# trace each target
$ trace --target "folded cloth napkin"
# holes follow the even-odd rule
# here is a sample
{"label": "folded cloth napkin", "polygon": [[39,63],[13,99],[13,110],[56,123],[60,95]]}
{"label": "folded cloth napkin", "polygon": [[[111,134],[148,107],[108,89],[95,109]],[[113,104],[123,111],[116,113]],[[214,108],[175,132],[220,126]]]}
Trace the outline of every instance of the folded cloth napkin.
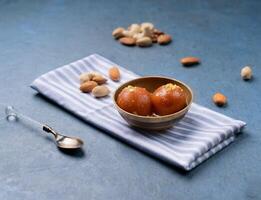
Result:
{"label": "folded cloth napkin", "polygon": [[[99,55],[95,54],[82,59],[49,72],[36,79],[30,86],[40,93],[76,115],[86,121],[93,124],[98,127],[143,151],[169,163],[186,170],[190,170],[234,141],[236,135],[245,125],[243,121],[236,120],[213,111],[197,104],[193,103],[189,111],[186,116],[171,128],[165,131],[156,133],[148,131],[142,131],[131,128],[115,109],[113,103],[111,96],[103,98],[97,99],[90,95],[82,93],[79,89],[79,75],[84,72],[95,71],[99,72],[106,76],[110,67],[117,65]],[[121,84],[127,81],[138,77],[139,76],[119,66],[121,73],[121,78],[120,82],[115,82],[108,80],[108,86],[112,92]]]}

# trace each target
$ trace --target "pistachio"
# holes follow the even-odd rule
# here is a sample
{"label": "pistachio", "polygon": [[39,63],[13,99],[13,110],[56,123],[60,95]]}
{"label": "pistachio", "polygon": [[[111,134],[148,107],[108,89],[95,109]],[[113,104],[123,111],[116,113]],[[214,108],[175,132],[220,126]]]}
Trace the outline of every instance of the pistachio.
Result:
{"label": "pistachio", "polygon": [[110,92],[110,90],[104,85],[100,86],[96,86],[92,91],[92,94],[96,97],[98,98],[101,97],[107,96]]}
{"label": "pistachio", "polygon": [[136,41],[136,44],[141,47],[147,47],[152,45],[152,41],[150,37],[143,37],[139,39]]}
{"label": "pistachio", "polygon": [[244,80],[248,80],[252,78],[252,71],[251,67],[247,66],[245,66],[245,67],[241,69],[241,76]]}
{"label": "pistachio", "polygon": [[88,93],[92,91],[94,87],[96,87],[98,84],[94,81],[86,81],[88,82],[83,82],[85,83],[81,84],[80,89],[82,92]]}

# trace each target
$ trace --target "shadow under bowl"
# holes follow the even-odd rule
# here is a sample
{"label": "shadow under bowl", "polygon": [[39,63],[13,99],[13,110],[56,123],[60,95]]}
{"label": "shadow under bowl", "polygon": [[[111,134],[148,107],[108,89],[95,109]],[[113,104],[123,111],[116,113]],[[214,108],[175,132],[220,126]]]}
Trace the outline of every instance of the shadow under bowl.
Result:
{"label": "shadow under bowl", "polygon": [[[117,88],[113,96],[114,103],[116,108],[120,114],[131,126],[147,130],[163,130],[167,129],[171,127],[178,121],[183,118],[188,111],[190,107],[193,100],[193,93],[189,86],[180,81],[166,77],[156,76],[150,76],[134,79],[123,84]],[[117,101],[118,96],[122,90],[126,87],[130,85],[140,87],[146,88],[151,93],[155,91],[159,87],[168,83],[172,83],[177,85],[181,87],[186,94],[187,98],[187,103],[186,107],[179,111],[172,114],[161,116],[142,116],[130,113],[124,110],[118,106]]]}

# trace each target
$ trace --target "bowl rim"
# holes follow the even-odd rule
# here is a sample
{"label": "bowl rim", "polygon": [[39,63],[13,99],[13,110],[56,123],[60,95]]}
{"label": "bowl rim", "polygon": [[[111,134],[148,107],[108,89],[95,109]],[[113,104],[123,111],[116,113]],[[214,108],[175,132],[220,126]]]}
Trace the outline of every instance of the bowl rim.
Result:
{"label": "bowl rim", "polygon": [[[190,107],[193,102],[193,92],[191,88],[188,85],[181,81],[170,77],[164,76],[142,76],[144,77],[140,77],[133,79],[121,84],[121,85],[116,88],[113,94],[113,100],[114,104],[117,108],[118,109],[123,112],[131,116],[142,119],[163,119],[167,118],[172,117],[181,113],[182,113]],[[128,82],[134,81],[140,79],[145,79],[150,78],[163,78],[172,80],[178,82],[186,87],[191,94],[191,100],[187,105],[186,107],[185,107],[181,110],[177,112],[171,114],[159,116],[143,116],[135,114],[128,112],[123,109],[119,107],[115,99],[116,92],[120,89],[119,88],[121,87],[125,84],[130,83]]]}

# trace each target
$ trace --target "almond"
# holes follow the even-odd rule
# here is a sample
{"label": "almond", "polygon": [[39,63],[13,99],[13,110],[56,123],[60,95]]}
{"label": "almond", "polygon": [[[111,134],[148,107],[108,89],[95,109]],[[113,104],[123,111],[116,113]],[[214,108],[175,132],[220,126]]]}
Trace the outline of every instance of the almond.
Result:
{"label": "almond", "polygon": [[157,41],[158,35],[154,34],[151,36],[151,39],[153,43],[157,43]]}
{"label": "almond", "polygon": [[90,73],[89,71],[89,75],[91,80],[96,76],[102,76],[102,74],[100,74],[100,73],[95,71],[91,71]]}
{"label": "almond", "polygon": [[180,61],[184,66],[188,66],[198,64],[200,63],[200,59],[195,57],[185,57],[180,60]]}
{"label": "almond", "polygon": [[92,91],[92,94],[96,97],[98,98],[101,97],[107,96],[110,92],[110,90],[104,85],[100,86],[96,86]]}
{"label": "almond", "polygon": [[94,81],[100,85],[106,83],[107,81],[107,79],[101,75],[95,75],[92,79],[92,81]]}
{"label": "almond", "polygon": [[159,30],[154,28],[153,30],[153,34],[157,35],[160,36],[158,35],[163,35],[165,33]]}
{"label": "almond", "polygon": [[158,39],[157,37],[158,44],[163,45],[165,45],[171,42],[172,40],[171,36],[166,34],[161,34],[163,35],[159,35]]}
{"label": "almond", "polygon": [[81,84],[85,82],[90,81],[92,77],[91,78],[90,73],[84,73],[82,74],[81,74],[79,78],[80,78],[80,82]]}
{"label": "almond", "polygon": [[82,92],[87,93],[91,92],[95,86],[96,87],[98,84],[94,81],[86,81],[88,82],[83,82],[85,83],[81,84],[80,89]]}
{"label": "almond", "polygon": [[128,46],[134,46],[135,44],[135,39],[131,37],[121,37],[123,38],[119,38],[121,39],[119,40],[121,44]]}
{"label": "almond", "polygon": [[227,99],[226,96],[220,93],[215,93],[217,94],[213,95],[212,99],[214,103],[218,106],[223,106],[227,103]]}
{"label": "almond", "polygon": [[120,27],[116,28],[112,33],[112,34],[115,39],[120,39],[118,38],[124,37],[123,30],[124,32],[124,28]]}
{"label": "almond", "polygon": [[109,76],[111,80],[115,81],[119,81],[120,77],[120,72],[118,68],[118,67],[115,66],[115,67],[110,68],[108,74],[109,72]]}
{"label": "almond", "polygon": [[143,38],[139,38],[136,42],[136,46],[137,45],[141,47],[147,47],[152,45],[152,41],[150,37],[141,37]]}
{"label": "almond", "polygon": [[94,76],[102,76],[100,73],[96,72],[92,71],[94,72],[90,72],[82,73],[80,76],[80,82],[81,84],[85,82],[90,81],[92,80]]}

